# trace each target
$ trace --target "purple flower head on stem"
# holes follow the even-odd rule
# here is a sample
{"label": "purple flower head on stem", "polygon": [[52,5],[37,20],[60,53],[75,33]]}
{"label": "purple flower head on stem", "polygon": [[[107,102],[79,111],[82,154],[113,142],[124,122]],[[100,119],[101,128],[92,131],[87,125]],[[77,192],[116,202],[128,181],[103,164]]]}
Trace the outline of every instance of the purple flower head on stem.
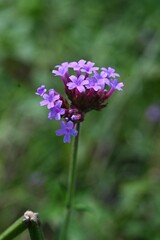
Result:
{"label": "purple flower head on stem", "polygon": [[65,109],[61,108],[62,104],[62,102],[63,101],[60,100],[56,101],[55,105],[53,106],[55,107],[50,108],[50,114],[49,112],[48,117],[51,121],[54,117],[55,119],[56,120],[60,120],[61,119],[61,115],[65,114]]}
{"label": "purple flower head on stem", "polygon": [[74,130],[74,125],[72,121],[70,121],[66,123],[64,122],[62,122],[60,123],[61,129],[59,129],[56,131],[56,135],[59,136],[65,135],[64,136],[63,140],[64,142],[65,143],[70,143],[70,138],[71,136],[75,136],[79,133],[78,132],[75,128]]}
{"label": "purple flower head on stem", "polygon": [[77,62],[65,62],[60,65],[55,66],[56,70],[51,71],[56,76],[60,76],[62,80],[64,85],[64,89],[68,99],[59,94],[53,89],[49,89],[48,93],[44,85],[40,86],[37,90],[36,94],[42,97],[40,104],[42,106],[46,106],[49,110],[48,117],[51,121],[53,119],[57,120],[64,119],[64,122],[60,122],[61,128],[55,132],[58,137],[62,135],[64,136],[63,142],[70,142],[70,137],[78,135],[78,131],[74,128],[75,124],[83,122],[87,113],[93,110],[100,110],[105,107],[106,107],[107,103],[105,101],[116,91],[114,90],[122,91],[124,86],[123,82],[118,82],[117,77],[121,76],[115,72],[115,69],[110,67],[106,68],[101,68],[99,71],[99,67],[95,66],[95,63],[81,59]]}
{"label": "purple flower head on stem", "polygon": [[68,71],[68,69],[70,65],[68,62],[65,62],[60,65],[56,65],[55,67],[59,69],[57,70],[52,70],[52,72],[55,76],[59,76],[63,77]]}
{"label": "purple flower head on stem", "polygon": [[60,97],[60,95],[55,92],[54,89],[50,89],[49,92],[49,94],[45,94],[43,95],[44,101],[43,99],[40,103],[41,106],[47,105],[48,110],[49,109],[54,107],[55,101],[59,99]]}
{"label": "purple flower head on stem", "polygon": [[82,75],[81,75],[78,77],[77,77],[73,75],[71,76],[70,77],[71,82],[67,83],[68,89],[71,90],[76,88],[76,90],[77,88],[79,92],[85,92],[85,87],[83,86],[89,83],[89,81],[84,79],[86,78]]}
{"label": "purple flower head on stem", "polygon": [[34,94],[41,96],[43,96],[46,91],[47,91],[45,87],[45,85],[41,85],[37,90],[38,91]]}
{"label": "purple flower head on stem", "polygon": [[116,73],[114,68],[108,67],[108,69],[104,68],[101,68],[104,73],[106,73],[108,78],[114,78],[119,77],[121,76],[117,73]]}

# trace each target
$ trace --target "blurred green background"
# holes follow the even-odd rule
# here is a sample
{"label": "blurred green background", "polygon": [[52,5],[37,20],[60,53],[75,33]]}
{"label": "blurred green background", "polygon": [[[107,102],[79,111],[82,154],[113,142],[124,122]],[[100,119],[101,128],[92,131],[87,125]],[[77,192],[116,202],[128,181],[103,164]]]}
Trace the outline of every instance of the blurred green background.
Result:
{"label": "blurred green background", "polygon": [[[39,106],[40,98],[34,94],[36,90],[41,84],[45,84],[47,88],[54,88],[59,92],[64,93],[62,81],[51,74],[51,70],[58,64],[65,61],[76,61],[83,59],[92,61],[101,67],[113,66],[121,76],[120,80],[125,83],[124,92],[117,92],[109,100],[108,106],[101,111],[89,113],[82,125],[79,153],[78,173],[75,200],[76,210],[74,214],[70,234],[70,240],[150,240],[160,240],[160,120],[160,0],[114,0],[110,1],[82,0],[52,0],[0,0],[0,140],[0,231],[2,231],[18,218],[28,209],[39,213],[41,217],[46,239],[57,239],[64,211],[71,144],[64,144],[61,137],[55,137],[55,131],[60,125],[55,121],[47,121],[47,109]],[[30,237],[25,233],[15,239],[19,240],[26,240]]]}

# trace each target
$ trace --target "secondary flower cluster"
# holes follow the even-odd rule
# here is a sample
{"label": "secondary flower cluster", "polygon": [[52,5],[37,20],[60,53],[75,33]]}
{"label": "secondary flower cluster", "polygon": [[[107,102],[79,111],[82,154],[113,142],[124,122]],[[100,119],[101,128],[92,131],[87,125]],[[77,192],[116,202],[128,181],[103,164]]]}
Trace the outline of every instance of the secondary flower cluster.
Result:
{"label": "secondary flower cluster", "polygon": [[74,129],[76,123],[83,121],[86,113],[92,110],[99,110],[106,106],[105,100],[107,100],[113,93],[116,90],[122,91],[124,85],[122,82],[118,82],[117,78],[121,76],[112,68],[100,68],[95,66],[94,67],[95,63],[89,61],[81,60],[77,62],[65,62],[60,65],[55,66],[56,70],[51,71],[56,76],[60,76],[64,84],[66,94],[70,101],[68,101],[53,89],[46,90],[45,85],[40,86],[37,90],[36,94],[42,97],[43,99],[40,103],[41,106],[47,106],[49,112],[48,117],[51,121],[53,119],[58,120],[65,119],[60,124],[61,128],[55,132],[57,136],[65,135],[63,141],[70,143],[70,136],[76,136],[78,133],[76,129]]}

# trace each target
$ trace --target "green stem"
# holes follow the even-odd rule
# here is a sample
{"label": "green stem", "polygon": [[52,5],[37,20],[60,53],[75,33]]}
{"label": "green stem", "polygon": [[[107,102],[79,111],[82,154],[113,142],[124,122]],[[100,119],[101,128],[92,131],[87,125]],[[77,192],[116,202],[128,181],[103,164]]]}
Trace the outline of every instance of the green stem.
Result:
{"label": "green stem", "polygon": [[25,217],[22,217],[20,218],[15,222],[7,229],[0,235],[0,240],[10,240],[14,238],[20,234],[28,228],[26,227],[28,227],[26,222],[24,218]]}
{"label": "green stem", "polygon": [[78,135],[74,138],[73,145],[73,149],[71,157],[69,173],[68,191],[67,201],[66,210],[66,214],[64,222],[60,236],[60,240],[67,240],[68,236],[68,231],[70,223],[71,216],[73,208],[73,200],[75,188],[76,172],[77,158],[78,148],[78,144],[80,128],[80,123],[77,123],[76,126],[76,130],[78,131]]}
{"label": "green stem", "polygon": [[5,231],[0,235],[0,240],[10,240],[16,237],[26,230],[27,228],[29,231],[31,240],[44,240],[43,234],[42,231],[40,224],[40,220],[38,218],[38,214],[31,211],[26,211],[24,214],[24,216],[20,218],[14,223]]}
{"label": "green stem", "polygon": [[40,220],[37,218],[38,219],[30,220],[30,221],[28,225],[28,228],[31,240],[44,240],[44,237],[43,232],[41,226]]}

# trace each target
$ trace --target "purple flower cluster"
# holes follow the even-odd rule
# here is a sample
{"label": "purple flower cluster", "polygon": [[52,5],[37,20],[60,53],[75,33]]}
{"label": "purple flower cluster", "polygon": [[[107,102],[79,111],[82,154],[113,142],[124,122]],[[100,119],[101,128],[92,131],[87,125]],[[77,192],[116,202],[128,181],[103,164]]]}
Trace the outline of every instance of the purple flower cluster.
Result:
{"label": "purple flower cluster", "polygon": [[[58,137],[59,136],[64,135],[63,141],[70,143],[70,136],[76,136],[78,133],[76,129],[74,129],[76,123],[83,121],[86,113],[92,110],[99,110],[106,106],[105,100],[106,100],[112,95],[115,90],[122,91],[124,86],[123,82],[118,82],[117,78],[121,76],[112,68],[104,68],[94,67],[95,63],[88,61],[83,60],[83,59],[77,62],[65,62],[60,65],[55,66],[56,70],[51,71],[56,76],[60,76],[64,84],[65,92],[67,96],[70,101],[69,102],[53,89],[47,90],[44,85],[38,88],[36,94],[42,97],[43,99],[40,103],[41,107],[42,106],[46,105],[49,110],[48,118],[51,120],[53,119],[58,120],[65,119],[60,124],[61,128],[55,132]],[[72,73],[71,75],[70,70]]]}

